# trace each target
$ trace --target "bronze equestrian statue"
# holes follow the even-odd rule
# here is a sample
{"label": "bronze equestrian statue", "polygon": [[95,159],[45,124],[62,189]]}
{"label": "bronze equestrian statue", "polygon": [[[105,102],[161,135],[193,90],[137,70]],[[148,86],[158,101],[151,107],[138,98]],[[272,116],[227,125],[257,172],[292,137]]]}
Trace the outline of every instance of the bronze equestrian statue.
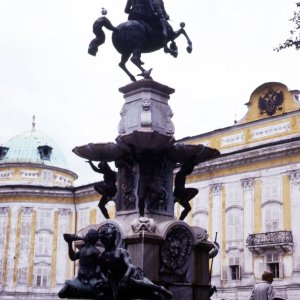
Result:
{"label": "bronze equestrian statue", "polygon": [[93,31],[96,37],[90,42],[88,52],[91,55],[96,56],[99,46],[105,42],[105,34],[102,27],[112,31],[112,41],[115,48],[121,55],[121,61],[119,65],[126,73],[132,81],[136,81],[135,77],[130,73],[126,66],[126,62],[130,59],[139,69],[143,73],[139,74],[145,78],[150,78],[151,69],[147,71],[142,67],[141,54],[153,52],[163,48],[165,52],[170,54],[176,58],[178,54],[178,49],[174,40],[181,35],[185,36],[188,44],[187,49],[188,53],[192,53],[192,43],[184,29],[185,23],[180,23],[180,29],[175,32],[168,22],[169,17],[165,10],[163,0],[128,0],[124,11],[129,14],[128,21],[120,24],[115,28],[106,16],[106,10],[102,8],[102,16],[95,21],[93,25]]}

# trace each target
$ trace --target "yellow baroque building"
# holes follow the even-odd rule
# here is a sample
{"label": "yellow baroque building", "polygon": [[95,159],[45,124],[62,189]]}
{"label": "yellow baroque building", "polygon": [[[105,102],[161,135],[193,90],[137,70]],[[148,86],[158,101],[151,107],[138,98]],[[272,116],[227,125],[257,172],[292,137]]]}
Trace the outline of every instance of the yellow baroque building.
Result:
{"label": "yellow baroque building", "polygon": [[[273,283],[277,294],[289,300],[298,300],[300,292],[300,112],[299,91],[289,89],[281,83],[264,83],[253,92],[247,105],[248,110],[244,118],[232,126],[185,138],[179,141],[188,144],[202,144],[219,149],[222,154],[219,158],[199,164],[187,181],[187,186],[199,188],[199,193],[192,201],[192,210],[185,221],[192,225],[203,227],[208,231],[210,238],[214,240],[216,232],[220,250],[212,265],[212,284],[217,286],[218,292],[211,299],[230,300],[248,300],[253,286],[265,269],[273,270],[276,278]],[[74,186],[77,175],[69,170],[59,146],[47,136],[36,130],[34,122],[31,130],[16,136],[0,147],[0,299],[29,299],[44,300],[57,299],[57,293],[63,285],[65,280],[73,277],[75,273],[75,265],[68,259],[67,246],[61,235],[66,232],[73,233],[90,224],[100,223],[103,219],[97,206],[99,195],[94,191],[93,184]],[[179,216],[181,209],[176,203],[175,215]],[[109,206],[109,213],[113,215],[113,206]]]}
{"label": "yellow baroque building", "polygon": [[[212,299],[236,300],[248,300],[255,281],[259,280],[264,270],[271,270],[275,276],[273,284],[277,295],[290,300],[299,299],[300,295],[300,135],[300,107],[298,90],[290,90],[281,83],[272,82],[261,85],[253,92],[247,105],[248,110],[245,116],[235,125],[195,136],[182,139],[180,142],[191,144],[202,144],[219,149],[221,153],[220,158],[200,164],[189,178],[188,185],[199,189],[199,193],[192,201],[192,210],[187,221],[191,224],[205,228],[213,241],[216,234],[220,247],[220,252],[213,262],[212,283],[217,286],[218,292]],[[175,210],[178,216],[181,207],[176,206]]]}
{"label": "yellow baroque building", "polygon": [[98,211],[97,204],[100,196],[94,192],[93,184],[78,187],[74,187],[73,182],[77,179],[77,175],[68,169],[65,159],[59,147],[54,141],[44,134],[35,130],[34,122],[32,130],[16,136],[0,147],[0,299],[57,299],[57,293],[62,287],[66,279],[73,278],[75,266],[68,258],[67,245],[63,238],[63,233],[69,232],[73,233],[78,231],[81,227],[103,221],[102,217]]}

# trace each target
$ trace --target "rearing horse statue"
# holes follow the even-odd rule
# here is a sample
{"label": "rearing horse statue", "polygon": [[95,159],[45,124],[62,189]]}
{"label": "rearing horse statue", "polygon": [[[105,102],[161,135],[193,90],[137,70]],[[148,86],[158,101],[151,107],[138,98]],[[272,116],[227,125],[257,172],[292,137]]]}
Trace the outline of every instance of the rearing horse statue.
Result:
{"label": "rearing horse statue", "polygon": [[[180,23],[180,28],[178,31],[174,31],[170,25],[164,28],[165,32],[161,29],[161,19],[157,18],[157,22],[148,22],[144,20],[129,20],[114,27],[106,16],[107,11],[102,8],[102,16],[95,21],[93,25],[93,31],[96,37],[90,42],[88,52],[91,55],[96,56],[99,46],[105,42],[105,34],[102,27],[112,31],[112,41],[115,48],[121,55],[121,61],[119,65],[126,73],[132,81],[136,81],[135,77],[130,73],[126,66],[126,63],[130,57],[132,62],[139,68],[142,73],[140,75],[146,78],[150,78],[151,69],[147,71],[141,66],[144,64],[141,60],[141,54],[153,52],[163,48],[165,52],[170,54],[174,57],[177,57],[178,53],[178,49],[174,40],[181,35],[185,36],[188,44],[187,49],[188,54],[192,52],[192,43],[184,29],[185,25],[184,23]],[[170,42],[170,46],[166,45]]]}

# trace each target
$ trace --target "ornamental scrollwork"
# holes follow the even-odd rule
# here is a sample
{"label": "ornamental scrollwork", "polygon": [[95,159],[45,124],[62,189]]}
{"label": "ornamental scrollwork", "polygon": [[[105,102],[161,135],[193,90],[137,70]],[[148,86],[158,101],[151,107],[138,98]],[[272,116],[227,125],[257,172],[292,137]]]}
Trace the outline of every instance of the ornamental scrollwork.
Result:
{"label": "ornamental scrollwork", "polygon": [[162,247],[161,253],[161,257],[163,265],[169,269],[175,271],[183,267],[187,261],[190,256],[192,250],[193,240],[193,236],[191,232],[184,226],[180,225],[175,225],[177,226],[172,227],[168,233],[165,241]]}

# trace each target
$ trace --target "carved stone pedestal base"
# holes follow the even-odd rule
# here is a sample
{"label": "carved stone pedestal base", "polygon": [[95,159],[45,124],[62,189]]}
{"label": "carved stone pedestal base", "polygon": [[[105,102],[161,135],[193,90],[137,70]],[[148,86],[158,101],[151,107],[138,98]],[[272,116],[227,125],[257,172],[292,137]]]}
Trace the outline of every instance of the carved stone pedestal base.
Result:
{"label": "carved stone pedestal base", "polygon": [[[108,220],[98,225],[93,225],[93,228],[101,232],[101,228],[109,223],[116,227],[118,233],[118,237],[116,243],[121,247],[125,247],[129,253],[132,263],[143,270],[145,274],[150,280],[159,285],[164,286],[173,293],[173,300],[209,300],[209,252],[213,247],[212,243],[207,240],[207,234],[205,230],[199,227],[192,227],[184,222],[172,220],[155,224],[152,219],[142,218],[135,220],[131,225],[132,230],[125,233],[123,229],[128,227],[119,220]],[[90,226],[82,232],[83,236],[91,227]]]}

